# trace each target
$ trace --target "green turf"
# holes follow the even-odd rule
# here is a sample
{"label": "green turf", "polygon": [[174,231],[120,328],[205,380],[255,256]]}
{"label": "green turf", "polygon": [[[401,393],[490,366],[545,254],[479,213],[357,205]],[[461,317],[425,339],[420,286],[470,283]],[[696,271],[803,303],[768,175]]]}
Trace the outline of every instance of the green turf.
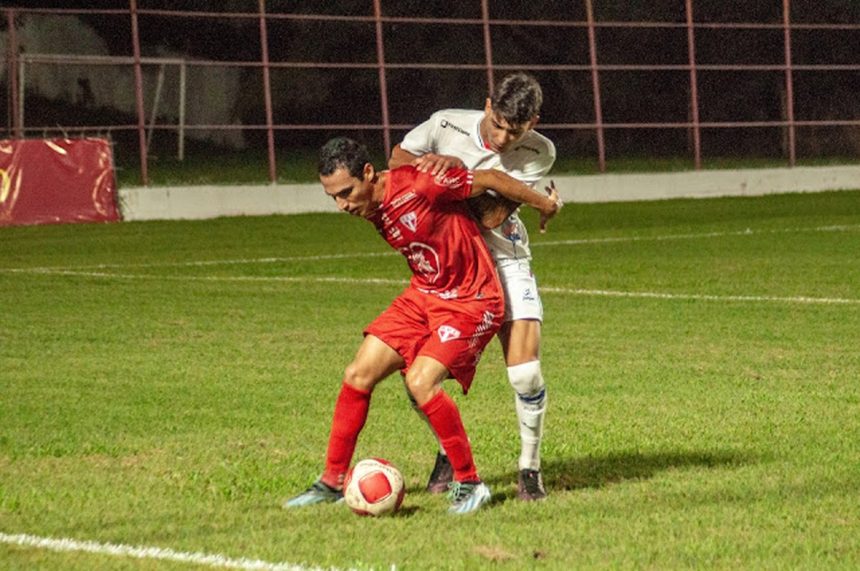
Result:
{"label": "green turf", "polygon": [[[421,491],[433,461],[433,439],[410,408],[397,378],[380,384],[356,456],[383,455],[402,469],[409,489],[397,517],[376,520],[356,517],[341,505],[284,512],[280,500],[306,487],[320,472],[332,408],[342,371],[360,342],[362,329],[400,289],[407,270],[367,223],[338,214],[164,222],[0,228],[0,284],[4,305],[0,318],[0,533],[146,546],[340,569],[579,569],[583,568],[856,569],[860,564],[860,396],[860,191],[640,203],[568,204],[545,236],[533,232],[535,263],[545,306],[543,357],[550,402],[543,458],[548,500],[525,505],[514,498],[518,438],[512,398],[496,343],[487,351],[468,398],[449,386],[462,410],[481,473],[494,490],[494,503],[472,517],[449,517],[444,499]],[[61,553],[0,543],[0,569],[189,569],[193,565],[84,553]],[[395,283],[367,283],[364,278],[385,278]]]}

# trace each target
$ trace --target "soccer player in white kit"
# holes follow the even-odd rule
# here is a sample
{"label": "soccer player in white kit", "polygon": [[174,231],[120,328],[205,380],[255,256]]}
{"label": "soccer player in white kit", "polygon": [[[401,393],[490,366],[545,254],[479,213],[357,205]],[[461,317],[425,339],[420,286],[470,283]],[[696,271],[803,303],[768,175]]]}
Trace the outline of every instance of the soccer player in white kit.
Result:
{"label": "soccer player in white kit", "polygon": [[[483,111],[452,109],[437,111],[426,121],[412,129],[392,151],[389,168],[412,163],[420,170],[437,174],[451,167],[464,166],[470,169],[499,169],[533,188],[550,170],[556,158],[554,143],[533,129],[538,121],[542,100],[541,86],[531,75],[513,72],[497,84]],[[540,470],[540,451],[547,400],[546,389],[540,366],[540,342],[543,311],[535,278],[530,269],[531,255],[527,230],[517,214],[517,204],[500,197],[488,203],[486,194],[473,203],[473,213],[485,227],[482,233],[496,264],[505,295],[505,313],[503,325],[498,333],[507,367],[508,380],[516,393],[515,405],[520,427],[521,451],[518,463],[518,497],[526,502],[547,497]],[[444,491],[453,477],[445,452],[439,452],[427,488],[436,493]]]}

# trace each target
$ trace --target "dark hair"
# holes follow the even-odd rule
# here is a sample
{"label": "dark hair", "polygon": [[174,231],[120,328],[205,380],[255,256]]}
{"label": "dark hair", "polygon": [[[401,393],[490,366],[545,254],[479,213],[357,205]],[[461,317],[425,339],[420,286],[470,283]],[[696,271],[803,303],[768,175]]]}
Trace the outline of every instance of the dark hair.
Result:
{"label": "dark hair", "polygon": [[340,168],[346,168],[351,176],[358,178],[362,178],[364,166],[371,161],[367,148],[357,141],[344,137],[338,137],[330,140],[321,147],[319,154],[318,171],[320,175],[330,175]]}
{"label": "dark hair", "polygon": [[506,75],[496,86],[491,98],[491,105],[494,112],[500,114],[510,125],[519,125],[529,121],[540,113],[542,102],[542,92],[539,82],[532,76],[522,72]]}

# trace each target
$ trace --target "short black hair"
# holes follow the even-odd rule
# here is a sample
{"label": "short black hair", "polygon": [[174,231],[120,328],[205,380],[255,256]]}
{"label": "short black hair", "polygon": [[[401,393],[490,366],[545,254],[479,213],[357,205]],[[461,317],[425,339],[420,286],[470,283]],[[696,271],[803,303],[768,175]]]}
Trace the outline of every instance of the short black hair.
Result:
{"label": "short black hair", "polygon": [[332,174],[340,168],[346,168],[351,176],[361,178],[363,174],[364,166],[371,162],[369,153],[366,147],[355,140],[345,137],[338,137],[330,140],[321,147],[319,154],[318,171],[320,175],[327,176]]}
{"label": "short black hair", "polygon": [[498,82],[491,97],[491,106],[494,112],[500,114],[510,125],[519,125],[529,121],[539,114],[542,104],[542,90],[540,85],[534,77],[526,73],[517,72],[508,75]]}

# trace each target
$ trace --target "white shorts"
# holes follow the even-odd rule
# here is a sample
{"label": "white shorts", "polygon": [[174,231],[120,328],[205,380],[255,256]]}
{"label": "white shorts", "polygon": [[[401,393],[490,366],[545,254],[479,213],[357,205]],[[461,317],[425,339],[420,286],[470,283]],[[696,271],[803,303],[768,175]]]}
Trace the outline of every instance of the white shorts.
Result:
{"label": "white shorts", "polygon": [[525,259],[499,260],[496,265],[504,292],[505,304],[504,322],[529,319],[543,321],[543,309],[537,286],[536,280],[530,268],[530,262]]}

